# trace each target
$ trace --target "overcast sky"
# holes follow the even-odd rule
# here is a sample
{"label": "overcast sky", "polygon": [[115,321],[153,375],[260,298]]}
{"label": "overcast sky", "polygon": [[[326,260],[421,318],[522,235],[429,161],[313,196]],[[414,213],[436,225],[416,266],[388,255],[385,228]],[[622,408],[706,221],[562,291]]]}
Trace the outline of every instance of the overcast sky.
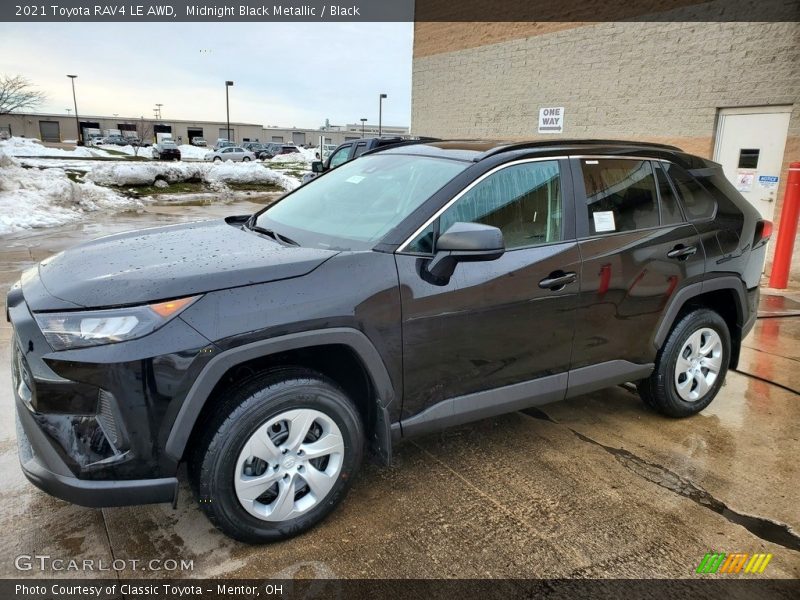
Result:
{"label": "overcast sky", "polygon": [[73,105],[68,74],[77,74],[76,86],[79,112],[88,115],[152,116],[155,103],[162,103],[163,119],[225,120],[225,79],[235,81],[230,91],[231,120],[281,126],[318,127],[328,118],[332,124],[354,123],[363,117],[377,123],[378,93],[385,92],[383,123],[389,125],[409,125],[413,23],[178,23],[174,24],[0,23],[0,74],[26,76],[49,97],[39,110],[65,114]]}

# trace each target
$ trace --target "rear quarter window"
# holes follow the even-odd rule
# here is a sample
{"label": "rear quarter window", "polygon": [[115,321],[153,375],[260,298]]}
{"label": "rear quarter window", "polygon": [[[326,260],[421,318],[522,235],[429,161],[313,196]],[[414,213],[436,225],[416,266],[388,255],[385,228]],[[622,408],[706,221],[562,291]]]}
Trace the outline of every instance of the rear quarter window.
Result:
{"label": "rear quarter window", "polygon": [[714,218],[717,211],[717,204],[715,200],[703,186],[683,168],[675,164],[663,162],[662,166],[674,184],[681,199],[686,216],[691,221],[699,221]]}

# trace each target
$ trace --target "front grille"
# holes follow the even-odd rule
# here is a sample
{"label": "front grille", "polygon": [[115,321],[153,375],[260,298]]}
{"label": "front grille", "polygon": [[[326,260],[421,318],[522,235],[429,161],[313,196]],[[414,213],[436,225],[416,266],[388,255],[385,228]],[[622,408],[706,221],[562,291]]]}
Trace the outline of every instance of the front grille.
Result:
{"label": "front grille", "polygon": [[101,389],[98,396],[98,408],[97,419],[100,423],[106,436],[115,448],[119,447],[120,438],[113,409],[114,397],[111,393],[105,390]]}

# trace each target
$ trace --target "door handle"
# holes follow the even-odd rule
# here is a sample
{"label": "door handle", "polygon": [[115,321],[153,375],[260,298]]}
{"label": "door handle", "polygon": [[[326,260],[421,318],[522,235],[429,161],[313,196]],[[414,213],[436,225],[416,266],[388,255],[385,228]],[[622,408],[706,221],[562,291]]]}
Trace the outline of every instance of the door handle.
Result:
{"label": "door handle", "polygon": [[697,246],[688,246],[678,245],[667,253],[667,257],[680,260],[684,260],[693,255],[697,252]]}
{"label": "door handle", "polygon": [[573,283],[577,280],[577,274],[574,272],[555,271],[540,281],[538,285],[542,289],[549,289],[553,291],[557,291],[563,288],[567,285]]}

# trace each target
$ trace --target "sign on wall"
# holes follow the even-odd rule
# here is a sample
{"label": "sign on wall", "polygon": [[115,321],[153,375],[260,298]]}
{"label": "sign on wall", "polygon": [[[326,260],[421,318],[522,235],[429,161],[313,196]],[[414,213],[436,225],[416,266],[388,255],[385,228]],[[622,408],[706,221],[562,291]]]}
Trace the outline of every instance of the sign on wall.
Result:
{"label": "sign on wall", "polygon": [[547,107],[543,108],[540,108],[539,115],[538,133],[551,133],[558,134],[563,133],[564,107]]}

